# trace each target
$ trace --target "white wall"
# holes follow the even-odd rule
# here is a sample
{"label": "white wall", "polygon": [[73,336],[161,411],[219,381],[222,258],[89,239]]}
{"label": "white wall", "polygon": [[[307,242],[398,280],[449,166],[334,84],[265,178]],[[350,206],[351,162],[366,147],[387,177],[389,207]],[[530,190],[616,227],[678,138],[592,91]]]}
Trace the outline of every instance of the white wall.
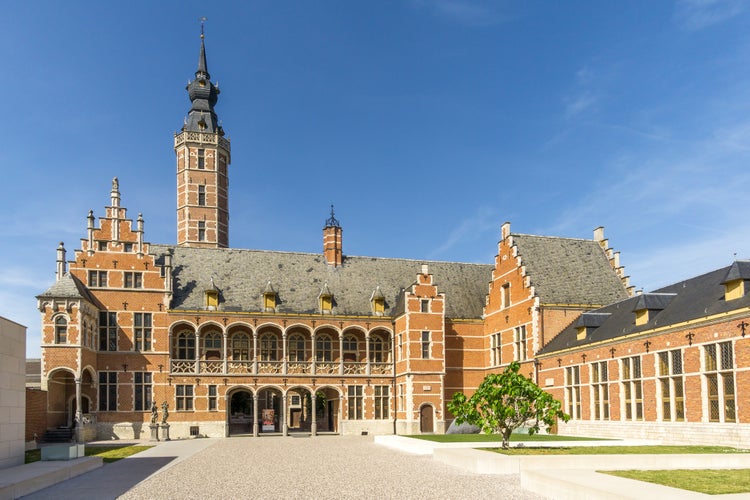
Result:
{"label": "white wall", "polygon": [[24,463],[25,442],[25,363],[26,341],[26,327],[1,317],[0,318],[0,469],[19,465]]}

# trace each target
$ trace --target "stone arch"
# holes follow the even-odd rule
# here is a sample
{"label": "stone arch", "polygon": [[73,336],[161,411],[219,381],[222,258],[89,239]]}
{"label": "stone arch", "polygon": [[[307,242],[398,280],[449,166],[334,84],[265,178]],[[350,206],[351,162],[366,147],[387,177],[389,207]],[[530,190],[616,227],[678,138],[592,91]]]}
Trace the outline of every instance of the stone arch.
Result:
{"label": "stone arch", "polygon": [[311,432],[311,426],[313,415],[313,410],[311,406],[311,402],[312,388],[302,385],[296,385],[288,388],[284,391],[285,405],[285,419],[289,432]]}
{"label": "stone arch", "polygon": [[323,402],[321,398],[316,397],[316,429],[318,433],[338,433],[340,428],[341,412],[342,391],[337,387],[332,385],[324,385],[316,388],[315,392],[317,396],[321,392],[325,398]]}
{"label": "stone arch", "polygon": [[226,403],[227,435],[247,435],[253,433],[253,426],[255,418],[255,393],[252,388],[244,384],[235,386],[228,390],[226,394]]}
{"label": "stone arch", "polygon": [[366,349],[366,330],[362,328],[354,326],[350,326],[343,330],[343,354],[345,363],[362,363],[366,361],[365,357]]}
{"label": "stone arch", "polygon": [[284,407],[284,392],[280,387],[268,384],[257,389],[257,411],[258,420],[256,426],[259,433],[280,433],[285,431],[285,424],[283,411]]}
{"label": "stone arch", "polygon": [[72,422],[71,406],[68,404],[71,398],[75,399],[76,393],[76,375],[73,369],[66,367],[58,367],[49,372],[47,376],[47,389],[48,393],[47,408],[47,425],[51,427],[70,427]]}

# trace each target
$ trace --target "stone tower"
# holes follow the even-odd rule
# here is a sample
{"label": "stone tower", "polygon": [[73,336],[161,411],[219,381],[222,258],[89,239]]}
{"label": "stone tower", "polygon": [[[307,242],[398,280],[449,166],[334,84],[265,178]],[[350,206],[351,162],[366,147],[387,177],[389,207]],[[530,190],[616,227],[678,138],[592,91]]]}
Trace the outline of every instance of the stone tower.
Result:
{"label": "stone tower", "polygon": [[194,79],[188,83],[186,88],[192,104],[181,131],[175,134],[174,145],[177,161],[177,244],[181,246],[215,248],[228,246],[228,226],[229,222],[228,199],[228,166],[231,160],[230,141],[224,137],[224,133],[214,109],[219,93],[219,88],[211,82],[206,60],[203,29],[201,29],[201,43],[198,64]]}

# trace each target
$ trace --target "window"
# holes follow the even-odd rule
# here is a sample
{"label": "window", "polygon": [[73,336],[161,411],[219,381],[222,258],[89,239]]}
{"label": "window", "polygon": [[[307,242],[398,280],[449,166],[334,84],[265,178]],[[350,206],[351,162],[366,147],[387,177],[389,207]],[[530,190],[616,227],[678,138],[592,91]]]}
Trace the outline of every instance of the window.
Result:
{"label": "window", "polygon": [[107,249],[107,241],[98,241],[97,244],[98,250],[101,251],[106,251]]}
{"label": "window", "polygon": [[332,306],[333,302],[332,299],[332,295],[326,294],[322,294],[320,297],[320,305],[321,313],[330,313],[332,310]]}
{"label": "window", "polygon": [[234,336],[232,340],[232,360],[249,360],[249,337],[245,334],[240,334]]}
{"label": "window", "polygon": [[176,411],[193,411],[193,385],[180,385],[176,385]]}
{"label": "window", "polygon": [[217,392],[217,385],[208,385],[208,411],[216,411],[218,408],[217,403],[218,399]]}
{"label": "window", "polygon": [[682,421],[685,419],[684,402],[684,390],[682,358],[682,352],[677,348],[676,350],[659,352],[657,356],[658,362],[658,384],[660,388],[661,398],[661,419],[667,421]]}
{"label": "window", "polygon": [[375,412],[375,419],[389,419],[389,392],[390,386],[384,385],[382,386],[374,386]]}
{"label": "window", "polygon": [[198,205],[201,206],[205,206],[206,204],[206,189],[205,185],[199,185],[198,188]]}
{"label": "window", "polygon": [[387,361],[386,357],[385,344],[384,340],[377,336],[371,337],[369,342],[370,344],[369,351],[370,349],[370,361],[376,363],[382,363]]}
{"label": "window", "polygon": [[622,380],[624,407],[624,415],[626,420],[643,420],[643,403],[641,361],[640,356],[633,356],[621,360],[622,375],[621,380]]}
{"label": "window", "polygon": [[205,335],[204,340],[204,358],[208,360],[215,360],[221,358],[222,338],[221,334],[214,332],[212,332]]}
{"label": "window", "polygon": [[133,247],[134,249],[133,243],[124,243],[123,246],[123,251],[128,253],[133,252]]}
{"label": "window", "polygon": [[276,336],[272,334],[263,334],[260,339],[260,361],[276,361],[278,358],[278,341]]}
{"label": "window", "polygon": [[197,168],[200,169],[205,169],[205,150],[203,149],[198,149],[197,154]]}
{"label": "window", "polygon": [[323,362],[328,362],[332,361],[332,341],[329,335],[321,335],[316,338],[316,361]]}
{"label": "window", "polygon": [[99,372],[99,411],[117,411],[117,372]]}
{"label": "window", "polygon": [[152,398],[152,374],[149,372],[134,372],[134,381],[135,411],[145,411],[150,410]]}
{"label": "window", "polygon": [[511,305],[510,298],[510,283],[506,283],[502,285],[500,292],[501,294],[501,309],[507,308]]}
{"label": "window", "polygon": [[524,325],[514,328],[514,359],[517,361],[525,361],[527,358],[527,340],[526,327],[527,326]]}
{"label": "window", "polygon": [[289,337],[288,344],[288,355],[289,361],[300,362],[305,361],[305,341],[303,336],[299,334],[294,334]]}
{"label": "window", "polygon": [[422,359],[430,359],[430,331],[421,331],[421,355]]}
{"label": "window", "polygon": [[99,351],[117,351],[117,332],[118,328],[117,321],[117,317],[115,312],[100,312],[99,317]]}
{"label": "window", "polygon": [[427,299],[422,299],[420,303],[420,312],[424,313],[428,313],[429,311],[430,301]]}
{"label": "window", "polygon": [[346,362],[356,362],[358,357],[358,353],[357,340],[354,335],[345,335],[343,340],[344,360]]}
{"label": "window", "polygon": [[348,420],[361,420],[363,417],[363,393],[362,386],[348,386],[348,396],[347,400],[348,408]]}
{"label": "window", "polygon": [[708,419],[712,422],[735,422],[736,418],[733,355],[733,346],[731,342],[723,342],[704,346],[704,365],[708,404]]}
{"label": "window", "polygon": [[198,224],[198,241],[205,241],[206,239],[206,233],[205,222],[203,221],[199,221]]}
{"label": "window", "polygon": [[573,420],[581,418],[580,370],[579,366],[565,367],[565,397],[567,405],[567,412]]}
{"label": "window", "polygon": [[57,344],[67,344],[67,326],[68,324],[66,318],[62,316],[58,316],[55,320],[55,338],[54,342]]}
{"label": "window", "polygon": [[398,334],[398,345],[396,355],[397,356],[397,360],[400,360],[402,356],[402,350],[403,346],[402,345],[403,339],[402,334]]}
{"label": "window", "polygon": [[152,317],[151,313],[134,313],[135,351],[151,351],[152,333]]}
{"label": "window", "polygon": [[107,287],[107,271],[100,271],[92,270],[88,272],[88,287]]}
{"label": "window", "polygon": [[142,288],[142,272],[124,272],[124,288]]}
{"label": "window", "polygon": [[606,361],[596,362],[591,364],[591,384],[593,411],[593,418],[596,420],[609,420],[609,404],[608,365]]}
{"label": "window", "polygon": [[174,355],[175,359],[184,360],[195,360],[195,335],[191,332],[182,332],[177,335],[176,341],[174,347]]}
{"label": "window", "polygon": [[491,359],[491,366],[497,366],[502,363],[501,352],[502,348],[501,333],[496,333],[491,335],[490,339],[491,343],[490,351]]}

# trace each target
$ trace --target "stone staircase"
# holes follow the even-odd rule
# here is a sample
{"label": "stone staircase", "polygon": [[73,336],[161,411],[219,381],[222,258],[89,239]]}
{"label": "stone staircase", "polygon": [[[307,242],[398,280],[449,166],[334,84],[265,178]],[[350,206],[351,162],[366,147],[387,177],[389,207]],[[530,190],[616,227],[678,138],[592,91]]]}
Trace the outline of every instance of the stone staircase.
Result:
{"label": "stone staircase", "polygon": [[59,427],[47,430],[42,437],[42,442],[49,443],[65,443],[73,441],[74,431],[72,428],[64,427]]}

